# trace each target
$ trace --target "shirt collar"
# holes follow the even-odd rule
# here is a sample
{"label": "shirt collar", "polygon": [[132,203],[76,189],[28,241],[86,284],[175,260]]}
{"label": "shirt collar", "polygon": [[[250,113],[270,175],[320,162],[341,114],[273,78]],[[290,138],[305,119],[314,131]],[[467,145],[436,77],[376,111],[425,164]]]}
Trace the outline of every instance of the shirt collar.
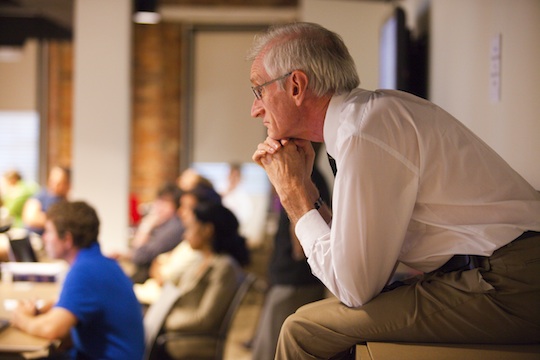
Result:
{"label": "shirt collar", "polygon": [[331,98],[326,114],[324,124],[323,133],[325,145],[327,151],[329,155],[335,158],[336,152],[336,147],[337,133],[339,126],[340,118],[340,114],[342,107],[342,105],[349,94],[350,93],[344,93],[346,94],[335,95]]}

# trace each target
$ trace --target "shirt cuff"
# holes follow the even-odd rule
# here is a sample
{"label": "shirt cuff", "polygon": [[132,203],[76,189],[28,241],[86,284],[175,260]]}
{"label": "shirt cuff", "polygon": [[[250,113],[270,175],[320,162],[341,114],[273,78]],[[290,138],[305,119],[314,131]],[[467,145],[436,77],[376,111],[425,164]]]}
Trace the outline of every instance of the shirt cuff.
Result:
{"label": "shirt cuff", "polygon": [[295,230],[297,236],[305,253],[306,257],[310,257],[314,245],[318,238],[322,238],[330,232],[330,227],[316,209],[312,209],[301,217],[298,221]]}

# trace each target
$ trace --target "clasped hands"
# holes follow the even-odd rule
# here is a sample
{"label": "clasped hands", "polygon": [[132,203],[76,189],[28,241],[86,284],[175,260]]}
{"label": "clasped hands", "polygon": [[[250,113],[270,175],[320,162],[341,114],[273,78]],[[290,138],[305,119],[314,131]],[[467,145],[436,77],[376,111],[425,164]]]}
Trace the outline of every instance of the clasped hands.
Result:
{"label": "clasped hands", "polygon": [[304,214],[313,208],[313,204],[319,196],[318,191],[311,179],[311,175],[315,158],[315,153],[310,141],[297,139],[291,139],[277,140],[267,137],[265,141],[259,144],[255,152],[252,157],[253,161],[257,163],[264,168],[279,197],[289,216],[290,220],[294,223]]}
{"label": "clasped hands", "polygon": [[36,300],[24,299],[18,301],[16,307],[12,310],[10,322],[16,327],[20,327],[21,322],[25,321],[26,318],[33,317],[37,315],[45,312],[49,310],[52,306],[52,302],[40,299]]}

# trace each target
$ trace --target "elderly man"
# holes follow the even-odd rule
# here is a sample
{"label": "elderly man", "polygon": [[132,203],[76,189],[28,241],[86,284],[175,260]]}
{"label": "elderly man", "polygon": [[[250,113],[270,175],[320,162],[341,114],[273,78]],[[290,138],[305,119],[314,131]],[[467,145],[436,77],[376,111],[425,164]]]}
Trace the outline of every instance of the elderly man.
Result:
{"label": "elderly man", "polygon": [[[509,343],[537,342],[540,336],[540,195],[489,147],[451,115],[430,102],[403,92],[387,90],[369,91],[358,88],[359,81],[352,58],[339,36],[316,24],[297,23],[274,27],[256,39],[249,57],[252,62],[251,77],[255,98],[251,111],[253,117],[262,118],[269,137],[255,151],[253,159],[265,169],[289,215],[312,270],[336,297],[305,306],[289,317],[282,327],[276,359],[328,358],[346,351],[359,341],[379,341]],[[337,167],[331,214],[310,178],[315,154],[309,142],[324,142]],[[387,284],[399,261],[425,273],[422,277],[401,286]]]}
{"label": "elderly man", "polygon": [[144,348],[144,333],[141,307],[134,294],[131,281],[115,261],[102,255],[98,241],[99,219],[94,209],[84,202],[70,202],[66,201],[53,204],[48,211],[43,238],[48,257],[66,260],[71,266],[63,284],[59,299],[54,306],[36,307],[36,302],[29,300],[21,303],[13,312],[11,321],[13,325],[30,334],[50,339],[63,339],[70,335],[74,345],[70,359],[94,359],[127,360],[142,359]]}

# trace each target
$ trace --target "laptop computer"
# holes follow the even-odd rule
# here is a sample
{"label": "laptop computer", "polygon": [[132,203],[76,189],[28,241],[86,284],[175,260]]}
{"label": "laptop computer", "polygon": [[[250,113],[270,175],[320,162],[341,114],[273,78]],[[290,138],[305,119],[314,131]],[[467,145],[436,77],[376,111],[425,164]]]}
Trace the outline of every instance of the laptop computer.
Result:
{"label": "laptop computer", "polygon": [[21,229],[13,229],[6,232],[8,237],[10,246],[10,250],[9,257],[10,261],[21,262],[37,262],[38,258],[31,244],[30,239],[30,234],[27,230]]}

